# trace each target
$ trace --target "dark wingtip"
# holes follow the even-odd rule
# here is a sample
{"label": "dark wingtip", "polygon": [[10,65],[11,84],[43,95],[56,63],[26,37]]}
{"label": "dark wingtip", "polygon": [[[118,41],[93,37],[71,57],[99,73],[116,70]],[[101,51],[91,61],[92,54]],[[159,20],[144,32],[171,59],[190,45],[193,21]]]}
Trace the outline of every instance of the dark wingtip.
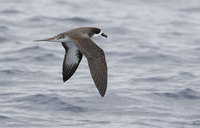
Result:
{"label": "dark wingtip", "polygon": [[63,82],[65,82],[70,78],[63,77]]}
{"label": "dark wingtip", "polygon": [[102,98],[103,97],[104,97],[106,92],[106,88],[104,91],[100,90],[102,91],[98,90]]}
{"label": "dark wingtip", "polygon": [[104,97],[105,95],[105,93],[100,93],[101,97]]}

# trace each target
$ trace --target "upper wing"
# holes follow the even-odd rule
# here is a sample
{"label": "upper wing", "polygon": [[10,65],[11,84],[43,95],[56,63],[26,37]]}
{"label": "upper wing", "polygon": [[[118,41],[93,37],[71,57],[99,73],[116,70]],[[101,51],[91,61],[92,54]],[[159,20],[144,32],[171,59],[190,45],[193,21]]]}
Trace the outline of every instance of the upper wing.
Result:
{"label": "upper wing", "polygon": [[65,49],[65,55],[63,63],[63,79],[64,83],[66,81],[73,75],[77,68],[82,58],[82,54],[74,44],[74,47],[72,43],[71,45],[69,41],[68,43],[62,42],[62,44]]}
{"label": "upper wing", "polygon": [[89,66],[92,77],[97,88],[102,97],[104,96],[107,88],[107,66],[105,57],[104,52],[101,48],[96,45],[92,40],[87,38],[71,36],[72,35],[68,36],[71,38],[81,52],[82,53],[85,55],[88,61]]}

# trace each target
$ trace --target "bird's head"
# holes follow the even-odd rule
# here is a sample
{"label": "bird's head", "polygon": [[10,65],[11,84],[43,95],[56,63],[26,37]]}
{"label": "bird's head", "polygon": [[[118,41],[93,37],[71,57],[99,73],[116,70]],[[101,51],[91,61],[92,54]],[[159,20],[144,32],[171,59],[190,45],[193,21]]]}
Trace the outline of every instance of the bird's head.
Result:
{"label": "bird's head", "polygon": [[89,37],[91,38],[95,38],[101,36],[106,37],[107,39],[107,35],[103,33],[103,31],[101,29],[97,28],[91,28],[91,31],[89,33]]}

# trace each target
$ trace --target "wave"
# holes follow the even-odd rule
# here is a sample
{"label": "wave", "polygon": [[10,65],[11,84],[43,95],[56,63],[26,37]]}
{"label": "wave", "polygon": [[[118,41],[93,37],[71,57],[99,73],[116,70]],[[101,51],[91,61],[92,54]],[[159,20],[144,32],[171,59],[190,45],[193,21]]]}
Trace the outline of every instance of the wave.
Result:
{"label": "wave", "polygon": [[9,41],[9,39],[4,37],[0,36],[0,43],[3,43]]}
{"label": "wave", "polygon": [[0,26],[0,31],[3,32],[9,29],[7,26]]}
{"label": "wave", "polygon": [[32,55],[29,59],[32,61],[37,62],[44,62],[45,61],[50,62],[51,61],[52,62],[59,59],[60,58],[52,53],[46,53],[44,54],[40,54],[36,56],[33,57]]}
{"label": "wave", "polygon": [[192,7],[188,8],[184,8],[180,9],[182,11],[190,13],[199,13],[200,11],[200,7]]}
{"label": "wave", "polygon": [[18,50],[17,52],[26,52],[39,51],[45,51],[46,49],[39,46],[29,46],[31,47],[26,47]]}
{"label": "wave", "polygon": [[61,18],[53,17],[39,16],[35,16],[26,20],[35,22],[38,21],[36,22],[41,21],[47,20],[60,21],[65,21],[78,22],[82,23],[89,22],[93,22],[90,20],[85,18],[79,17],[73,17]]}
{"label": "wave", "polygon": [[21,13],[21,12],[16,10],[10,9],[5,9],[7,10],[0,11],[0,13],[5,15],[6,13],[6,15],[10,14],[14,15],[15,14]]}
{"label": "wave", "polygon": [[200,92],[195,91],[189,88],[185,89],[181,91],[172,93],[171,92],[163,93],[154,93],[154,95],[155,95],[168,98],[183,99],[187,99],[191,100],[200,99]]}
{"label": "wave", "polygon": [[33,95],[25,96],[21,98],[16,99],[18,103],[19,102],[25,102],[30,104],[30,107],[37,107],[37,106],[41,108],[44,107],[46,109],[48,106],[50,110],[51,109],[62,111],[67,111],[76,113],[79,112],[85,112],[85,108],[73,105],[67,102],[65,98],[58,95],[52,94],[35,94]]}
{"label": "wave", "polygon": [[6,75],[4,74],[9,75],[14,75],[19,74],[17,75],[22,74],[20,75],[25,74],[26,74],[26,71],[17,69],[1,69],[0,72],[0,74],[2,74]]}
{"label": "wave", "polygon": [[0,121],[3,120],[11,119],[9,117],[0,115]]}

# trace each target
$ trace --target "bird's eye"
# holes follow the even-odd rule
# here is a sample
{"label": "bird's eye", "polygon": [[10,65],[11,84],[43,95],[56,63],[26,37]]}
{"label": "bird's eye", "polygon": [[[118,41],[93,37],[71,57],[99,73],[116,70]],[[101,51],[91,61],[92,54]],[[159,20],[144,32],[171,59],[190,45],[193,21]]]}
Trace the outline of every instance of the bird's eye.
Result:
{"label": "bird's eye", "polygon": [[96,28],[95,30],[94,28],[94,33],[97,34],[98,34],[102,31],[100,29]]}

